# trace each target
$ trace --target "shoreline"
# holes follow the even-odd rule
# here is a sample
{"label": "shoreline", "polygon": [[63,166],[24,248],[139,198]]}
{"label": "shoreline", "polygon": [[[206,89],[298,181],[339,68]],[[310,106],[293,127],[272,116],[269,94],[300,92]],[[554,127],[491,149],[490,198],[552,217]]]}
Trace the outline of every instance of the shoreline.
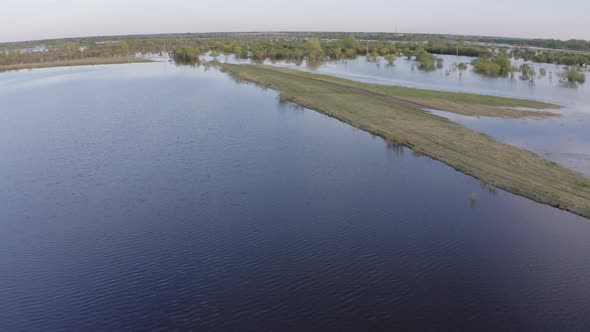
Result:
{"label": "shoreline", "polygon": [[[420,107],[436,105],[443,110],[471,116],[530,117],[535,116],[512,108],[529,107],[540,109],[559,107],[555,105],[526,100],[385,86],[357,82],[326,75],[314,74],[288,69],[257,65],[217,64],[221,69],[236,78],[279,91],[281,100],[292,102],[327,115],[355,127],[409,148],[417,153],[442,162],[456,170],[480,180],[492,188],[498,188],[523,197],[586,217],[590,219],[590,179],[581,174],[544,159],[532,152],[499,142],[489,136],[467,128],[442,117],[425,112]],[[501,112],[497,109],[509,109],[509,113]],[[517,116],[514,112],[523,112],[524,115]]]}
{"label": "shoreline", "polygon": [[84,58],[80,59],[57,61],[34,63],[0,66],[0,73],[5,72],[22,70],[47,68],[68,67],[91,65],[125,64],[132,63],[142,63],[155,62],[155,61],[148,59],[136,57],[123,57],[101,58],[92,57],[94,58]]}

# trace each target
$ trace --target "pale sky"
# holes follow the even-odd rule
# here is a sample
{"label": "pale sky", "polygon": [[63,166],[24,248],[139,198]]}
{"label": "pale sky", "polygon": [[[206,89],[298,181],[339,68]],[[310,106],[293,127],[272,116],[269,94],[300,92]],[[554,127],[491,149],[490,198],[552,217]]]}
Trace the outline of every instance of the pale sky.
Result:
{"label": "pale sky", "polygon": [[494,0],[482,2],[475,0],[318,0],[207,0],[2,0],[0,15],[0,42],[82,36],[134,34],[235,31],[347,31],[394,32],[397,26],[398,32],[417,33],[437,33],[569,39],[573,38],[590,40],[590,0]]}

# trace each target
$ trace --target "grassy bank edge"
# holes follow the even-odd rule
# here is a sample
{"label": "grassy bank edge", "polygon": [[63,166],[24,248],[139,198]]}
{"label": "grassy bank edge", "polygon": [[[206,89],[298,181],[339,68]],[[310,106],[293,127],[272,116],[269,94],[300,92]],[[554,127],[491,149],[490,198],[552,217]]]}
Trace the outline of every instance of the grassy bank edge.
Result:
{"label": "grassy bank edge", "polygon": [[[291,75],[294,80],[304,77],[309,80],[302,83],[311,89],[315,88],[313,80],[317,81],[319,91],[323,82],[372,91],[377,99],[383,95],[382,86],[361,83],[324,75],[311,74],[298,71],[270,68],[266,66],[219,64],[220,68],[237,79],[252,82],[279,91],[283,100],[287,100],[328,115],[350,125],[379,136],[385,139],[411,148],[414,152],[442,162],[456,170],[499,188],[537,202],[550,205],[590,219],[590,180],[580,173],[564,168],[529,151],[498,142],[489,136],[469,129],[438,116],[430,114],[425,116],[425,112],[416,108],[412,109],[405,104],[393,106],[392,111],[421,120],[427,119],[429,124],[457,131],[456,137],[467,136],[476,140],[466,144],[471,150],[474,145],[481,144],[484,150],[497,151],[501,153],[496,162],[494,154],[483,156],[482,160],[475,159],[472,151],[460,151],[463,145],[449,140],[436,146],[440,151],[427,144],[423,144],[418,135],[408,139],[400,135],[374,125],[353,120],[341,110],[323,106],[318,96],[300,95],[293,92],[298,90],[285,88],[285,83],[291,78],[287,76],[279,78],[272,76],[279,73]],[[520,100],[486,96],[481,96],[487,100],[501,105],[503,101],[520,102]],[[430,133],[421,133],[431,139]],[[516,160],[516,169],[511,163]],[[342,108],[346,108],[346,104],[341,104]],[[527,173],[527,167],[533,168]]]}

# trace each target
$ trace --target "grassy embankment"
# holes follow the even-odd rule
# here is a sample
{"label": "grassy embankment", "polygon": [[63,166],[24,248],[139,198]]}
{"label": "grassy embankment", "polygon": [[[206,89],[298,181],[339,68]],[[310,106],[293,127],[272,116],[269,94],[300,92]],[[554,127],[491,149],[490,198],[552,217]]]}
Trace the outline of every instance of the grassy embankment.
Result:
{"label": "grassy embankment", "polygon": [[366,131],[411,148],[415,152],[443,162],[459,171],[479,179],[489,185],[590,218],[590,180],[582,175],[544,159],[531,152],[498,142],[486,135],[466,128],[459,124],[421,110],[424,106],[469,115],[504,116],[517,117],[514,107],[543,108],[556,106],[531,101],[465,94],[461,94],[365,84],[328,76],[266,66],[219,64],[221,68],[237,79],[253,82],[280,92],[282,100],[288,100],[323,113]]}
{"label": "grassy embankment", "polygon": [[152,60],[136,57],[94,57],[90,58],[74,59],[69,61],[65,60],[33,63],[19,64],[0,66],[0,72],[27,69],[41,68],[60,67],[91,65],[114,64],[137,63],[152,62]]}

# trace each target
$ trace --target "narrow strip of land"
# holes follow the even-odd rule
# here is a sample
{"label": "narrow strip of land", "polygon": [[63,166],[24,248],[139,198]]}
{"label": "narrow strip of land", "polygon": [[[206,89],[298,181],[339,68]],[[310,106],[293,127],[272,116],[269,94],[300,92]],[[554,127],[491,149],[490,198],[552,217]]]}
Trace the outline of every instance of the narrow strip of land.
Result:
{"label": "narrow strip of land", "polygon": [[469,115],[491,114],[497,109],[523,112],[513,108],[522,107],[542,109],[556,106],[532,101],[466,94],[462,94],[366,84],[333,77],[268,66],[219,64],[221,68],[237,79],[253,82],[280,92],[282,100],[288,100],[323,113],[366,131],[411,148],[415,152],[443,162],[459,171],[479,179],[492,186],[590,218],[590,180],[582,175],[544,159],[531,152],[498,142],[484,134],[471,130],[449,120],[423,111],[424,106]]}
{"label": "narrow strip of land", "polygon": [[93,58],[86,58],[69,60],[31,63],[27,63],[10,65],[0,66],[0,72],[27,69],[61,67],[79,66],[88,65],[117,64],[153,62],[152,60],[136,57],[97,57]]}

